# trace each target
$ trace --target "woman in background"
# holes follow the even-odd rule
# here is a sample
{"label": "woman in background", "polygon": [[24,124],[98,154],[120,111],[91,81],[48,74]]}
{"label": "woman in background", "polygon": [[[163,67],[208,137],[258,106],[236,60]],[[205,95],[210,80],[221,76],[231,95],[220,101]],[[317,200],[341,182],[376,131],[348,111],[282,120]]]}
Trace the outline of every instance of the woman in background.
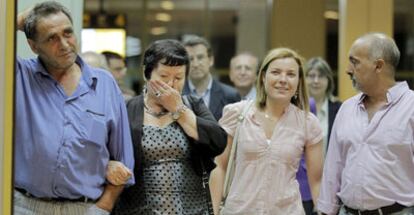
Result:
{"label": "woman in background", "polygon": [[324,136],[323,141],[323,146],[324,156],[328,149],[330,133],[335,117],[342,103],[333,96],[333,92],[335,87],[332,70],[326,61],[319,57],[309,59],[305,65],[306,73],[306,81],[308,88],[310,96],[315,99],[317,112],[317,116],[321,124]]}

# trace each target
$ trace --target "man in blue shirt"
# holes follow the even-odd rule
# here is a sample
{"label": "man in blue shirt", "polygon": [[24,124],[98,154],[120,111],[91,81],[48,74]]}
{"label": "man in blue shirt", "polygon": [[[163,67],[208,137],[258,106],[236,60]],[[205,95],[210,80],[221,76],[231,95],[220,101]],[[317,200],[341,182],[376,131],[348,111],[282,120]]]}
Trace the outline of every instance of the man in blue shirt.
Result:
{"label": "man in blue shirt", "polygon": [[[15,194],[14,199],[14,214],[109,214],[123,186],[116,186],[106,182],[105,175],[109,160],[121,161],[128,169],[133,169],[133,152],[126,110],[122,94],[111,74],[103,70],[90,67],[77,55],[78,48],[71,17],[67,9],[57,2],[44,2],[37,4],[34,8],[20,14],[18,18],[18,27],[25,32],[29,45],[39,58],[26,60],[18,58],[16,68],[16,99],[14,175]],[[126,185],[135,183],[132,177]]]}

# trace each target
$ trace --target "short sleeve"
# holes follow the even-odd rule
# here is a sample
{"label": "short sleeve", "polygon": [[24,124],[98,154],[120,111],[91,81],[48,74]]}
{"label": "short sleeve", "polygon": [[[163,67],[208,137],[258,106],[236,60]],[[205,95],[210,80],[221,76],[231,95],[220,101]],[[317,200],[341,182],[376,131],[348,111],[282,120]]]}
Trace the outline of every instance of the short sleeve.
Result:
{"label": "short sleeve", "polygon": [[314,114],[309,113],[307,114],[306,127],[306,145],[309,144],[315,144],[320,142],[323,138],[323,132],[318,119]]}
{"label": "short sleeve", "polygon": [[223,110],[223,114],[220,120],[219,121],[220,126],[225,130],[227,134],[233,137],[235,133],[237,126],[238,122],[238,118],[243,110],[243,106],[247,105],[247,101],[243,101],[235,103],[226,105]]}

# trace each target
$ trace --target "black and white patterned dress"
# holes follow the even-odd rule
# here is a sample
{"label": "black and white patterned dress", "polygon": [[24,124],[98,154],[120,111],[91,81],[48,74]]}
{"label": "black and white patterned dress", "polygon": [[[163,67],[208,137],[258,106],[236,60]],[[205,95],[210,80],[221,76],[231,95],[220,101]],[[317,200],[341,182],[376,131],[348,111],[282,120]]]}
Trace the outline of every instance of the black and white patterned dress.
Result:
{"label": "black and white patterned dress", "polygon": [[142,144],[143,154],[143,181],[139,184],[136,202],[138,206],[134,214],[156,215],[173,214],[203,215],[207,213],[206,197],[203,193],[202,180],[196,173],[191,165],[189,142],[182,128],[176,123],[172,123],[163,128],[149,125],[144,125],[143,130]]}

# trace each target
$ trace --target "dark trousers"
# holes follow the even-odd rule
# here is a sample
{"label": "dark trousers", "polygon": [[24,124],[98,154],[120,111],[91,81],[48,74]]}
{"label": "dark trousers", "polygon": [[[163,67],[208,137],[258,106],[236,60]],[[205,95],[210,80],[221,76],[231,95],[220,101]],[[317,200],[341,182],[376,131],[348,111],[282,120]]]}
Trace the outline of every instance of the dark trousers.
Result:
{"label": "dark trousers", "polygon": [[305,214],[308,215],[316,215],[316,214],[314,211],[313,213],[314,205],[312,200],[307,200],[309,201],[302,201],[304,210],[305,210]]}

